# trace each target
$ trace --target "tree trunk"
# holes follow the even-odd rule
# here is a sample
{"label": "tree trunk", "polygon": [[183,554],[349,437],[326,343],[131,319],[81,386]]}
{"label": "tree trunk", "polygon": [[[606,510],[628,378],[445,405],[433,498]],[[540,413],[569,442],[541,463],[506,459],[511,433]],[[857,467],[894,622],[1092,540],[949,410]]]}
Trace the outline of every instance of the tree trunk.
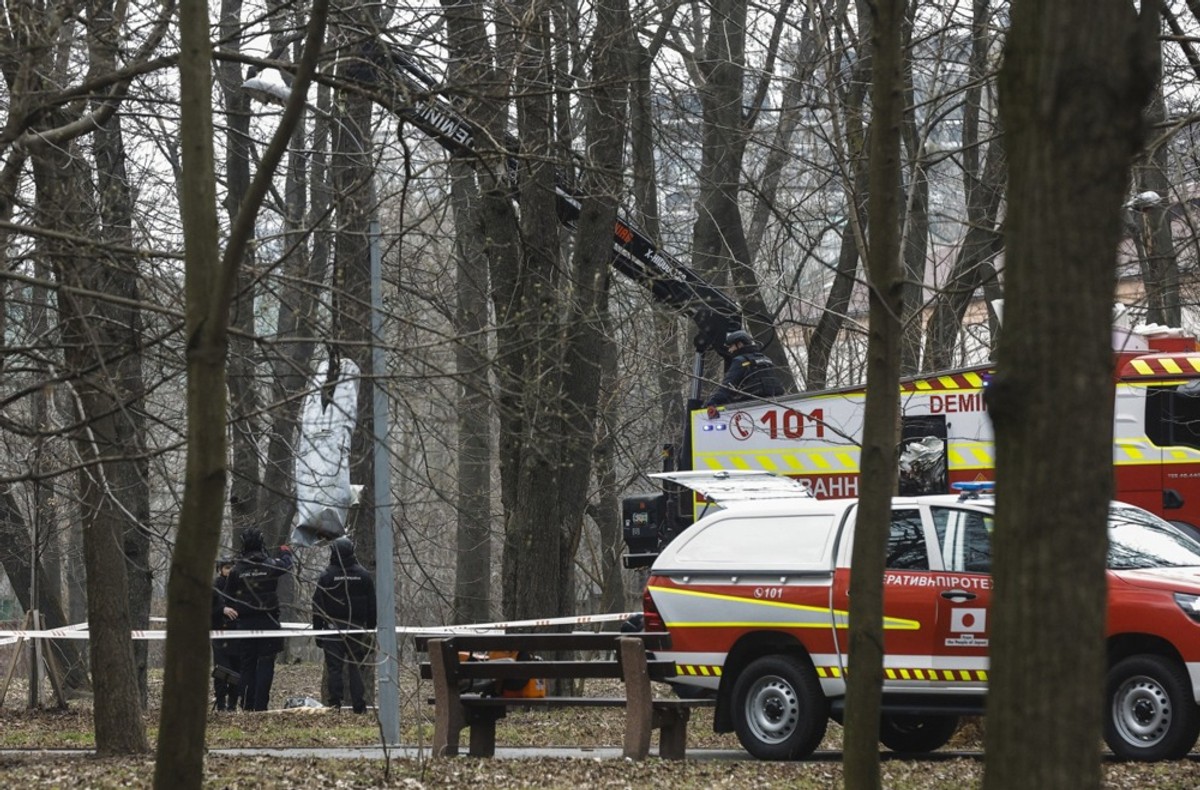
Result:
{"label": "tree trunk", "polygon": [[[153,591],[148,524],[150,520],[149,462],[145,449],[146,422],[141,354],[124,354],[107,371],[117,382],[117,391],[121,393],[120,416],[116,423],[128,460],[114,466],[112,476],[120,475],[119,485],[109,478],[110,493],[120,491],[121,510],[133,517],[123,523],[123,546],[128,572],[128,606],[131,623],[135,629],[148,629]],[[134,250],[134,202],[128,176],[121,115],[115,112],[100,123],[94,134],[93,150],[96,161],[96,179],[101,238],[117,249]],[[88,27],[89,35],[90,72],[94,77],[117,72],[122,22],[111,0],[94,2]],[[126,253],[108,252],[113,264],[105,278],[105,291],[136,303],[139,297],[138,260]],[[144,707],[148,701],[148,666],[149,642],[137,640],[133,643],[139,698]],[[138,310],[132,308],[119,311],[121,318],[128,321],[126,340],[134,350],[141,345],[142,323]]]}
{"label": "tree trunk", "polygon": [[604,340],[597,349],[601,362],[601,388],[602,396],[598,414],[594,467],[598,490],[595,505],[588,510],[597,529],[598,585],[601,589],[599,612],[606,613],[625,611],[627,604],[621,557],[624,550],[621,505],[618,494],[621,489],[618,484],[616,451],[619,439],[614,433],[621,421],[619,389],[617,385],[619,352],[610,332],[606,332]]}
{"label": "tree trunk", "polygon": [[[87,569],[91,672],[95,691],[95,729],[97,753],[109,755],[145,752],[149,748],[142,722],[137,668],[131,636],[133,626],[124,540],[126,530],[141,528],[127,516],[140,520],[137,491],[144,481],[137,472],[137,462],[119,459],[141,457],[135,428],[126,417],[135,408],[141,392],[126,388],[134,379],[123,374],[133,364],[141,341],[137,311],[128,305],[136,303],[133,272],[69,240],[45,238],[42,247],[61,287],[58,304],[65,373],[71,383],[76,424],[70,435],[82,466],[77,476],[84,523],[84,559]],[[47,148],[33,157],[40,226],[56,228],[80,240],[96,236],[96,205],[90,192],[89,172],[77,150],[71,145]],[[120,294],[128,303],[97,299],[95,294]]]}
{"label": "tree trunk", "polygon": [[869,172],[869,215],[877,219],[870,224],[868,261],[869,319],[868,369],[861,460],[861,488],[851,561],[854,589],[849,612],[849,661],[843,761],[847,786],[862,789],[880,787],[879,736],[883,666],[883,583],[892,501],[898,476],[897,447],[899,420],[899,385],[904,288],[899,223],[886,219],[898,217],[901,209],[900,146],[904,101],[902,30],[905,0],[879,0],[859,3],[860,14],[869,14],[873,68]]}
{"label": "tree trunk", "polygon": [[212,570],[220,535],[225,496],[227,407],[225,378],[229,320],[239,265],[252,232],[255,215],[298,119],[324,37],[327,3],[314,1],[306,32],[304,55],[298,64],[293,96],[250,184],[223,256],[219,250],[213,147],[211,45],[208,35],[208,10],[205,0],[184,0],[180,5],[181,154],[183,163],[180,190],[185,250],[185,275],[187,359],[187,459],[182,506],[167,591],[167,636],[162,707],[153,786],[175,790],[198,790],[202,785],[209,689]]}
{"label": "tree trunk", "polygon": [[994,287],[996,272],[991,262],[1001,251],[1003,242],[997,223],[1006,174],[1003,142],[999,135],[986,144],[986,155],[981,169],[980,152],[988,135],[981,133],[980,118],[986,78],[992,68],[988,50],[992,46],[990,0],[973,0],[972,39],[969,73],[970,83],[965,92],[961,143],[967,227],[946,286],[936,297],[930,319],[926,328],[924,369],[928,371],[944,370],[960,363],[956,352],[964,317],[977,289]]}
{"label": "tree trunk", "polygon": [[457,447],[456,555],[453,623],[488,622],[491,610],[491,475],[492,471],[490,393],[487,339],[487,315],[488,272],[478,213],[478,192],[473,169],[467,163],[455,162],[451,166],[456,236],[456,309],[455,316],[457,389]]}
{"label": "tree trunk", "polygon": [[1010,156],[1005,275],[1005,322],[987,405],[996,429],[995,595],[991,625],[985,788],[1073,788],[1101,786],[1101,701],[1105,680],[1106,524],[1113,474],[1107,462],[1112,446],[1113,363],[1110,340],[1120,209],[1133,158],[1146,132],[1142,111],[1153,87],[1158,56],[1159,10],[1156,2],[1142,2],[1140,17],[1129,3],[1094,3],[1089,0],[1015,0],[1000,86],[1000,108]]}
{"label": "tree trunk", "polygon": [[[1152,192],[1160,197],[1158,201],[1133,212],[1138,226],[1137,231],[1143,241],[1145,252],[1142,268],[1146,307],[1146,322],[1175,327],[1181,326],[1180,275],[1172,229],[1172,213],[1169,209],[1172,203],[1171,182],[1168,174],[1170,146],[1165,139],[1146,154],[1145,161],[1134,168],[1137,193]],[[1166,111],[1161,80],[1150,103],[1147,121],[1156,126],[1166,123]]]}
{"label": "tree trunk", "polygon": [[158,790],[199,788],[202,784],[205,734],[208,708],[211,647],[209,633],[212,575],[223,515],[227,473],[226,448],[227,403],[226,372],[228,295],[222,293],[220,256],[216,202],[211,97],[211,44],[208,37],[208,9],[206,0],[184,0],[180,3],[181,171],[180,196],[185,246],[185,280],[187,355],[187,457],[182,508],[170,569],[167,593],[167,631],[163,697],[154,780]]}
{"label": "tree trunk", "polygon": [[[902,136],[907,153],[908,192],[905,205],[900,205],[897,220],[904,229],[901,239],[904,265],[901,308],[904,317],[900,348],[900,376],[916,375],[920,368],[923,329],[921,319],[925,288],[929,231],[929,211],[930,189],[923,133],[918,124],[913,76],[913,60],[911,55],[904,58],[903,76],[904,84],[904,112]],[[910,52],[918,2],[910,2],[904,14],[903,45],[905,52]]]}
{"label": "tree trunk", "polygon": [[[10,489],[0,490],[0,544],[6,547],[0,554],[0,561],[22,609],[29,611],[32,607],[30,595],[32,577],[29,561],[33,554],[28,526]],[[85,664],[87,660],[83,642],[75,640],[50,641],[50,643],[65,674],[64,682],[69,689],[84,691],[91,689]],[[61,597],[48,574],[40,566],[36,568],[38,608],[44,617],[46,629],[60,628],[71,624],[64,613]]]}
{"label": "tree trunk", "polygon": [[[658,196],[658,179],[655,166],[654,139],[654,119],[650,74],[654,52],[640,44],[636,36],[631,34],[630,69],[632,73],[630,111],[631,163],[635,217],[650,239],[658,239],[660,235]],[[662,444],[669,444],[674,452],[681,452],[684,436],[690,428],[684,404],[687,379],[677,363],[683,353],[682,340],[684,335],[679,318],[653,306],[649,351],[657,355],[658,362],[655,366],[658,409],[658,429],[653,435]]]}
{"label": "tree trunk", "polygon": [[[806,382],[807,388],[817,390],[833,386],[828,372],[835,346],[848,312],[858,269],[861,237],[866,230],[868,179],[864,109],[867,87],[871,81],[872,58],[870,52],[863,52],[853,66],[841,109],[845,127],[842,149],[846,162],[842,170],[849,174],[844,189],[848,212],[842,228],[838,262],[824,308],[809,341]],[[859,14],[859,40],[865,40],[870,36],[869,23]]]}
{"label": "tree trunk", "polygon": [[[261,400],[256,390],[255,347],[252,339],[255,334],[255,275],[250,266],[254,254],[251,248],[239,267],[239,276],[231,322],[238,331],[231,336],[228,366],[228,379],[231,413],[232,471],[229,495],[232,536],[248,526],[262,526],[262,515],[258,510],[261,472],[259,458]],[[252,138],[250,132],[250,97],[242,87],[243,80],[241,64],[229,59],[219,59],[215,67],[224,107],[225,133],[225,177],[227,184],[224,197],[224,207],[230,225],[236,220],[243,198],[249,187]],[[235,53],[241,50],[242,0],[220,0],[218,34],[224,48]]]}
{"label": "tree trunk", "polygon": [[[333,331],[330,341],[337,353],[354,361],[363,372],[372,370],[370,250],[369,225],[378,212],[373,155],[371,99],[359,93],[345,93],[335,105],[333,135],[332,168],[336,230],[334,238]],[[357,420],[351,443],[350,482],[362,487],[350,530],[360,562],[372,572],[377,562],[391,559],[375,557],[375,528],[391,529],[391,525],[376,525],[376,495],[374,486],[373,388],[365,378],[359,386]],[[340,52],[345,59],[339,68],[342,77],[350,77],[368,55],[359,50],[368,44],[359,31],[381,28],[373,16],[378,10],[363,6],[343,9],[349,20],[357,20],[357,26],[337,31]]]}

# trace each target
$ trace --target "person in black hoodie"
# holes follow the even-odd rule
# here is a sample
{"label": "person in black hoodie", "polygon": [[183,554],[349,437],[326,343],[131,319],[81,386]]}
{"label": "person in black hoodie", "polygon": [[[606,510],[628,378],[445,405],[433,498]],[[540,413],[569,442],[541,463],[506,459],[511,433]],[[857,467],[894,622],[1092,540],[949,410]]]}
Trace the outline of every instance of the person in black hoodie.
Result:
{"label": "person in black hoodie", "polygon": [[[319,579],[313,598],[313,630],[362,630],[373,631],[376,627],[376,607],[375,588],[372,576],[356,559],[353,542],[343,535],[332,542],[329,564]],[[347,670],[351,703],[355,713],[365,713],[366,699],[361,669],[372,649],[372,633],[348,633],[318,637],[317,641],[324,651],[327,674],[327,703],[333,707],[340,707],[343,694],[343,669]]]}
{"label": "person in black hoodie", "polygon": [[[216,711],[236,710],[238,698],[238,682],[232,679],[238,674],[239,662],[237,652],[238,648],[230,639],[212,638],[213,662],[213,680]],[[222,631],[233,627],[232,621],[224,615],[224,610],[228,602],[225,593],[228,577],[234,565],[234,559],[224,558],[217,562],[217,575],[214,581],[211,612],[211,630]]]}
{"label": "person in black hoodie", "polygon": [[[280,629],[278,587],[279,579],[292,568],[293,560],[289,546],[281,546],[278,557],[271,558],[266,554],[261,529],[250,527],[242,530],[241,537],[242,551],[227,580],[225,591],[227,599],[224,615],[233,621],[238,630],[272,631]],[[275,656],[282,648],[282,637],[256,637],[239,639],[241,680],[239,689],[243,710],[262,711],[267,709],[273,680]]]}

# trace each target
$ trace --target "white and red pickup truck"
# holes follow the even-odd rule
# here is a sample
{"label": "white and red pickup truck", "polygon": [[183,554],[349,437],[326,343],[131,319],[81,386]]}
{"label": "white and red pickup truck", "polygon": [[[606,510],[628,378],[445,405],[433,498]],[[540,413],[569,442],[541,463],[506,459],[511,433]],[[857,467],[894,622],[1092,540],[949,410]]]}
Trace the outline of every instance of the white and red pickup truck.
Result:
{"label": "white and red pickup truck", "polygon": [[[794,759],[808,756],[821,742],[830,718],[840,719],[846,693],[850,560],[858,500],[817,500],[796,481],[759,472],[672,472],[661,476],[693,489],[720,508],[700,518],[665,548],[653,563],[644,596],[644,630],[669,630],[673,649],[660,657],[676,660],[679,681],[692,693],[712,693],[718,699],[714,727],[719,732],[735,731],[748,752],[762,759]],[[915,752],[936,750],[950,739],[961,715],[983,714],[988,676],[990,570],[993,499],[975,494],[894,498],[885,580],[885,642],[882,743],[893,750]],[[1105,738],[1117,758],[1145,760],[1176,759],[1190,752],[1200,729],[1200,543],[1158,517],[1133,506],[1113,503],[1109,523],[1108,672]]]}

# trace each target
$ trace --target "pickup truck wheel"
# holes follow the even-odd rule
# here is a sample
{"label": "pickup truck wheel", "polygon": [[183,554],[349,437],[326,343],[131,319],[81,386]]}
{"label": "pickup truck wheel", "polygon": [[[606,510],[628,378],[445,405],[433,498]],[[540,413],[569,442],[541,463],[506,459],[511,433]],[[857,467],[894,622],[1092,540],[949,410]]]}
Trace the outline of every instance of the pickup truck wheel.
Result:
{"label": "pickup truck wheel", "polygon": [[759,759],[778,760],[800,759],[811,754],[821,742],[828,725],[829,706],[813,668],[793,656],[773,655],[754,660],[739,676],[733,688],[733,713],[735,729],[742,745],[750,754]]}
{"label": "pickup truck wheel", "polygon": [[880,742],[894,752],[923,753],[934,751],[947,743],[958,728],[959,718],[953,715],[911,715],[898,714],[882,716],[880,728]]}
{"label": "pickup truck wheel", "polygon": [[1179,759],[1186,755],[1195,743],[1200,732],[1200,711],[1193,698],[1190,679],[1184,667],[1177,662],[1160,656],[1142,655],[1124,659],[1110,669],[1107,679],[1105,741],[1118,759],[1149,761]]}

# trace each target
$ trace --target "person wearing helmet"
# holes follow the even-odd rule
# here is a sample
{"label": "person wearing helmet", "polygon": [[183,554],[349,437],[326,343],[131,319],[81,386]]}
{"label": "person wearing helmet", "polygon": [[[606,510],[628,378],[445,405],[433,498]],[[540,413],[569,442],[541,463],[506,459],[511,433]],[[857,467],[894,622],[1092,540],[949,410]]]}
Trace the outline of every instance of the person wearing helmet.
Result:
{"label": "person wearing helmet", "polygon": [[366,697],[361,668],[369,658],[373,645],[372,632],[376,627],[376,605],[375,588],[372,576],[356,559],[353,542],[345,535],[331,542],[329,563],[318,581],[312,601],[313,629],[320,631],[347,631],[317,637],[317,641],[324,651],[326,671],[325,705],[340,708],[347,683],[353,712],[361,714],[366,711]]}
{"label": "person wearing helmet", "polygon": [[[289,546],[281,546],[278,555],[272,559],[265,551],[262,531],[254,526],[241,531],[241,552],[226,582],[225,592],[228,600],[223,614],[234,622],[237,629],[247,631],[271,631],[280,629],[278,586],[280,578],[292,568],[293,560]],[[243,709],[249,711],[267,710],[273,680],[275,657],[282,649],[282,637],[246,637],[238,640],[241,672],[239,691]]]}
{"label": "person wearing helmet", "polygon": [[725,345],[727,364],[724,378],[721,384],[704,403],[704,407],[712,407],[745,400],[770,398],[782,395],[784,391],[771,360],[760,350],[752,335],[743,328],[726,334]]}
{"label": "person wearing helmet", "polygon": [[[239,682],[239,669],[240,663],[236,644],[231,640],[220,638],[212,638],[213,670],[212,674],[215,698],[215,709],[219,711],[235,710],[237,706]],[[233,627],[233,621],[225,615],[224,611],[228,603],[226,596],[226,588],[229,576],[235,563],[234,559],[226,557],[218,560],[216,564],[217,574],[214,581],[213,589],[211,619],[211,629],[215,631],[224,631]]]}

